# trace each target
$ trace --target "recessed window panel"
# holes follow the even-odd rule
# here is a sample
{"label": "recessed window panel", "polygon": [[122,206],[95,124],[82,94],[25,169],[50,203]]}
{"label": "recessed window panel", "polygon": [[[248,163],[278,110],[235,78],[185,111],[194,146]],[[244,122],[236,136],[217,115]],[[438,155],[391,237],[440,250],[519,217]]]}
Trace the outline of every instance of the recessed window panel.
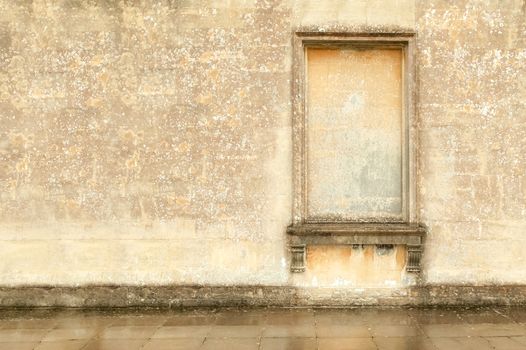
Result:
{"label": "recessed window panel", "polygon": [[404,145],[403,100],[403,48],[347,47],[306,47],[305,97],[306,187],[306,212],[308,220],[371,220],[403,218],[403,151]]}

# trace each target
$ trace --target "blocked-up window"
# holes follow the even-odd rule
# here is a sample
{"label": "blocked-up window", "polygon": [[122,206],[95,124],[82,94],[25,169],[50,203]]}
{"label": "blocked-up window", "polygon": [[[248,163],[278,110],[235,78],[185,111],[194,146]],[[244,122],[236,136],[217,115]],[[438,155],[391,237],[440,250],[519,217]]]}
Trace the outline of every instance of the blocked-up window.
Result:
{"label": "blocked-up window", "polygon": [[406,272],[419,273],[423,239],[427,229],[419,223],[416,207],[416,165],[417,133],[414,109],[414,48],[415,42],[414,33],[373,33],[365,34],[313,32],[295,32],[294,37],[293,78],[293,156],[294,200],[292,223],[287,228],[291,257],[291,272],[302,272],[306,270],[306,250],[308,245],[376,245],[378,250],[386,246],[403,245],[407,247]]}
{"label": "blocked-up window", "polygon": [[404,184],[405,176],[403,168],[404,147],[405,141],[404,128],[403,47],[373,47],[353,45],[334,47],[305,47],[305,118],[306,152],[305,156],[306,178],[306,220],[327,221],[347,221],[402,220],[404,215]]}
{"label": "blocked-up window", "polygon": [[293,224],[308,223],[352,223],[359,222],[382,223],[416,223],[416,163],[415,159],[416,133],[414,118],[414,72],[413,55],[414,39],[411,35],[398,37],[375,35],[357,37],[319,33],[297,33],[295,37],[293,94],[294,100],[293,136],[294,140],[294,199]]}

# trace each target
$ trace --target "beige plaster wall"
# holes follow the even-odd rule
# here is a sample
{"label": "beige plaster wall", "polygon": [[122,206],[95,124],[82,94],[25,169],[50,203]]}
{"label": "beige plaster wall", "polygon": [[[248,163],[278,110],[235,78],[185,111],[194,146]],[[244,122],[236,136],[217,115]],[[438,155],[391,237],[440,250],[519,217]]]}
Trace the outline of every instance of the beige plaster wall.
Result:
{"label": "beige plaster wall", "polygon": [[[52,284],[67,285],[102,284],[233,284],[292,285],[307,287],[400,287],[414,282],[404,274],[401,262],[405,252],[400,246],[389,252],[323,247],[308,250],[309,270],[303,275],[290,276],[284,230],[291,220],[292,181],[291,108],[291,32],[297,29],[366,31],[417,30],[419,87],[418,108],[420,133],[419,211],[430,232],[424,257],[424,280],[433,283],[526,283],[526,238],[525,123],[526,80],[525,5],[520,1],[364,1],[319,0],[139,1],[0,1],[0,269],[0,285]],[[339,273],[327,275],[334,265]]]}

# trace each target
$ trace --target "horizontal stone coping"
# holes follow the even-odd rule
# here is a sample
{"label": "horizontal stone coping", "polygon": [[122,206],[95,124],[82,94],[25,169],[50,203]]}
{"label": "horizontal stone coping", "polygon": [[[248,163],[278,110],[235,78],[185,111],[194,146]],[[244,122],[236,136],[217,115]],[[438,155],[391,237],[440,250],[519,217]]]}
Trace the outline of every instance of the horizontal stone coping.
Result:
{"label": "horizontal stone coping", "polygon": [[334,306],[343,307],[369,305],[399,306],[480,305],[526,305],[526,285],[426,285],[403,288],[306,288],[290,286],[208,286],[173,285],[159,286],[120,286],[89,285],[76,287],[56,286],[24,286],[0,287],[0,307],[173,307],[285,306]]}

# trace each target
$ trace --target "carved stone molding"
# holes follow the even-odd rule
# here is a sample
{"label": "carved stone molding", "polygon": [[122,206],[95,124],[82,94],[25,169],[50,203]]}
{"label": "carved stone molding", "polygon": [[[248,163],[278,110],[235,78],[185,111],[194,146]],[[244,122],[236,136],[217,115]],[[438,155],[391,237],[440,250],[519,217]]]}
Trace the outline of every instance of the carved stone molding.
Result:
{"label": "carved stone molding", "polygon": [[420,268],[420,264],[422,253],[422,249],[421,245],[407,245],[407,258],[406,271],[409,272],[416,273],[420,273],[421,269]]}
{"label": "carved stone molding", "polygon": [[290,246],[291,256],[291,264],[290,266],[291,272],[304,272],[306,267],[306,248],[305,244],[298,244],[296,245],[292,245]]}

